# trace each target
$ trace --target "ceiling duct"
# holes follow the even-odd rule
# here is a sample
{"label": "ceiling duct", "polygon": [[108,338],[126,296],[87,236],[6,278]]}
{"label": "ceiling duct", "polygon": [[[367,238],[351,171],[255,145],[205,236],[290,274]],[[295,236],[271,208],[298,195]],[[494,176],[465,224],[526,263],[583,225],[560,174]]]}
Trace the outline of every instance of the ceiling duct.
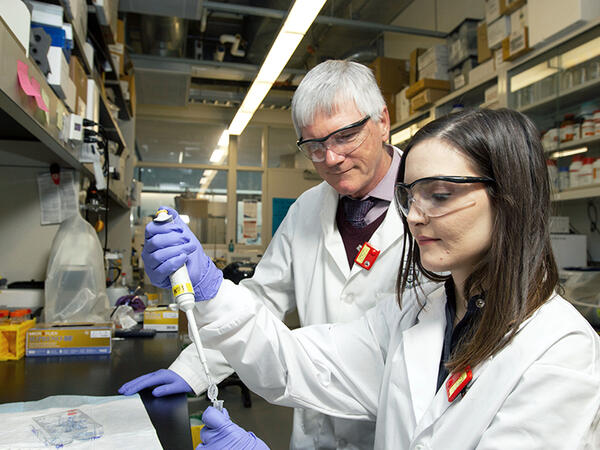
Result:
{"label": "ceiling duct", "polygon": [[171,17],[176,17],[193,20],[201,20],[203,12],[203,0],[171,0],[167,1],[163,0],[120,0],[119,5],[119,11],[158,16]]}
{"label": "ceiling duct", "polygon": [[144,53],[161,56],[182,57],[185,55],[185,46],[187,31],[187,23],[183,19],[176,17],[150,16],[141,16],[141,29],[142,37],[141,42]]}

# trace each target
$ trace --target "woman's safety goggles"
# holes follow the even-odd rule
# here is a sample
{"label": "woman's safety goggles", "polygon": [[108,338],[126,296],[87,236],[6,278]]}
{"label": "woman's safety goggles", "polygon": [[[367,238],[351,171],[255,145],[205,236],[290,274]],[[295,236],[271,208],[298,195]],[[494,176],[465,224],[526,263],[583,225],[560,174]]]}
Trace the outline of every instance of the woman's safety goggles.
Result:
{"label": "woman's safety goggles", "polygon": [[474,183],[495,183],[493,179],[486,177],[456,176],[437,176],[419,179],[409,184],[397,182],[395,192],[395,200],[398,207],[404,216],[408,216],[411,207],[415,205],[421,213],[431,218],[439,217],[473,205],[477,203],[471,195]]}
{"label": "woman's safety goggles", "polygon": [[297,142],[297,146],[302,153],[314,162],[321,162],[325,160],[327,150],[330,150],[340,155],[346,156],[358,148],[366,139],[370,133],[369,128],[365,126],[370,117],[368,115],[359,121],[346,126],[331,133],[323,138],[307,139],[305,140],[301,137]]}

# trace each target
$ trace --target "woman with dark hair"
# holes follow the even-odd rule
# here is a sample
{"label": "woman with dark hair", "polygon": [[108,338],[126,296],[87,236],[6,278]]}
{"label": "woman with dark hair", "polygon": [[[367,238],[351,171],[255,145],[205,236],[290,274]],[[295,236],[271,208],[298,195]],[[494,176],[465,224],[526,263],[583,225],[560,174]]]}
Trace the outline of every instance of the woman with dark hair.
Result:
{"label": "woman with dark hair", "polygon": [[[513,448],[549,449],[600,448],[600,338],[575,309],[555,292],[558,277],[549,239],[550,190],[543,151],[536,128],[523,114],[508,110],[473,110],[450,115],[427,124],[417,133],[403,155],[397,182],[396,205],[402,213],[405,229],[403,269],[398,276],[398,298],[380,302],[362,319],[348,324],[320,325],[290,331],[263,306],[249,298],[223,297],[198,304],[196,311],[204,343],[220,349],[249,388],[276,404],[314,409],[333,416],[376,421],[376,449],[426,449]],[[430,294],[408,282],[425,278],[445,283]]]}

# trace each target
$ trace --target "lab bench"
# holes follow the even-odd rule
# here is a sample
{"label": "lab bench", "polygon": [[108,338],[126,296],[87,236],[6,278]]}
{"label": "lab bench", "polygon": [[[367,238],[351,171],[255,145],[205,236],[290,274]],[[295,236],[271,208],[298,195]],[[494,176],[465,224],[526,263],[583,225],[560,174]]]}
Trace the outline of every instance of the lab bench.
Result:
{"label": "lab bench", "polygon": [[[110,355],[30,357],[14,361],[0,362],[0,403],[40,400],[51,395],[80,395],[103,396],[118,395],[117,389],[124,383],[140,375],[168,367],[178,355],[179,347],[176,333],[158,333],[154,338],[131,338],[113,341],[112,351]],[[149,390],[144,390],[140,395],[163,448],[168,449],[192,449],[192,443],[186,394],[173,395],[161,398],[154,398]]]}

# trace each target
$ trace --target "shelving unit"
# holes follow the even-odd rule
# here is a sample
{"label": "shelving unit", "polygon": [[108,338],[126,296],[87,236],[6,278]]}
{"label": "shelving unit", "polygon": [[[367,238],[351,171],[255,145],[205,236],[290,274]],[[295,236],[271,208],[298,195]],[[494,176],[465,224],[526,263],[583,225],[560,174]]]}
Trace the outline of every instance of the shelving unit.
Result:
{"label": "shelving unit", "polygon": [[585,186],[573,188],[556,193],[552,195],[552,201],[555,202],[562,201],[583,199],[596,197],[600,196],[600,187],[599,183],[594,185]]}
{"label": "shelving unit", "polygon": [[[0,60],[4,69],[0,75],[0,151],[4,154],[11,153],[30,164],[49,164],[56,161],[60,166],[73,169],[81,173],[84,177],[93,178],[93,170],[78,161],[79,146],[62,140],[59,137],[63,115],[67,110],[61,99],[58,98],[33,60],[25,56],[24,50],[4,22],[0,18],[0,46],[2,50]],[[47,113],[38,108],[34,99],[26,95],[19,84],[17,73],[17,61],[24,63],[28,69],[28,75],[39,83],[41,91],[47,101],[48,111]],[[109,139],[118,143],[120,155],[127,146],[126,142],[117,122],[110,113],[107,100],[100,89],[100,122],[103,126]],[[109,190],[109,196],[118,207],[128,208],[127,200],[114,192]],[[81,45],[78,39],[76,46]]]}

